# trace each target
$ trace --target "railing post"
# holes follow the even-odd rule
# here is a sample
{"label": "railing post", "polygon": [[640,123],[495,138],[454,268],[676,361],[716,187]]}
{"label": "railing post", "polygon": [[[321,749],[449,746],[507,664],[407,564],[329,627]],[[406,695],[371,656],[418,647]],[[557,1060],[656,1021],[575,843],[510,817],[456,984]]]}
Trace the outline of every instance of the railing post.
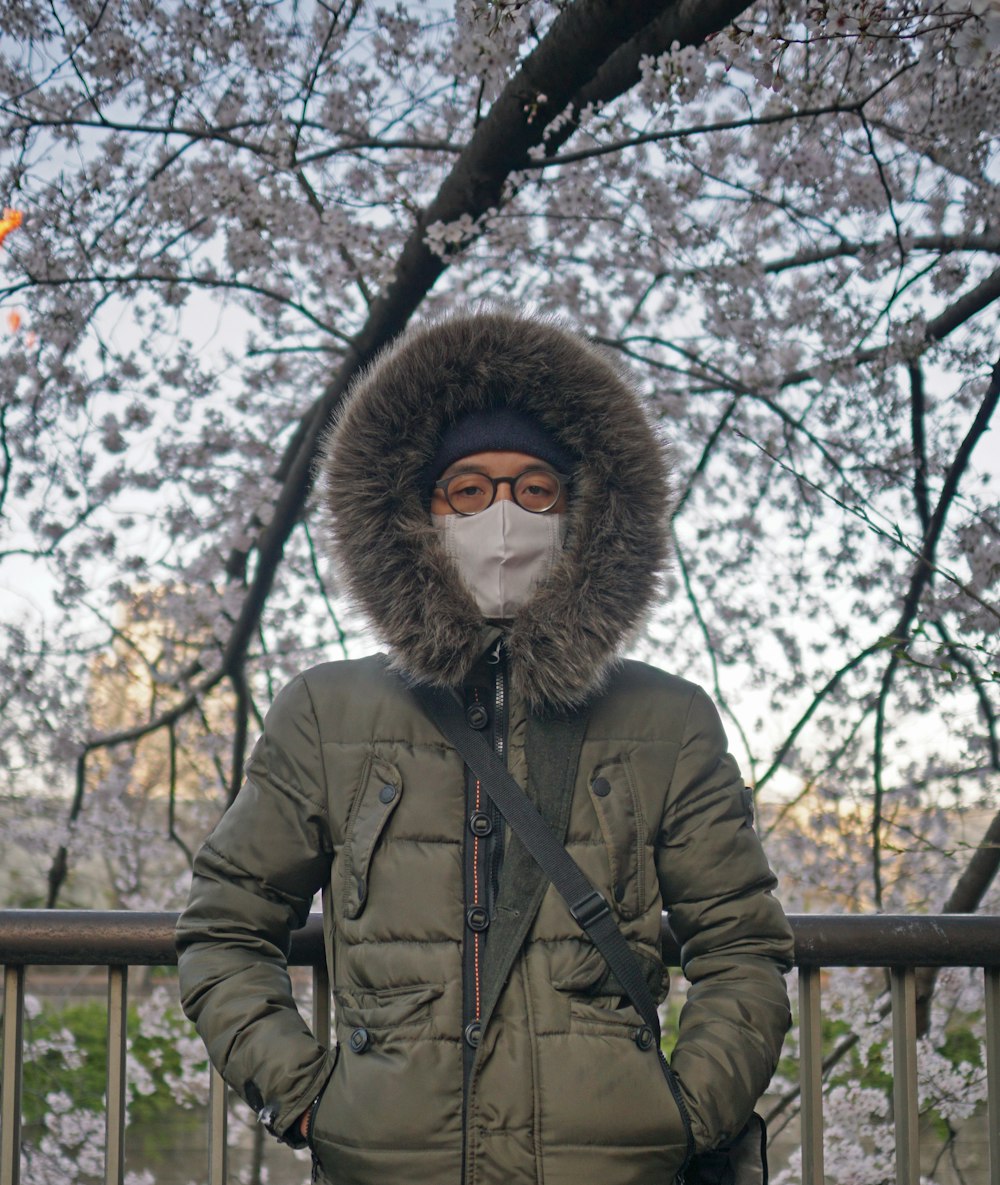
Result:
{"label": "railing post", "polygon": [[0,1110],[0,1185],[19,1185],[20,1171],[21,1093],[22,1089],[24,967],[8,965],[4,969],[4,999],[2,1089],[2,1106]]}
{"label": "railing post", "polygon": [[228,1169],[228,1087],[217,1070],[211,1065],[210,1070],[209,1114],[209,1185],[226,1185]]}
{"label": "railing post", "polygon": [[987,1086],[987,1120],[989,1132],[989,1185],[1000,1185],[1000,966],[985,969]]}
{"label": "railing post", "polygon": [[108,970],[107,1079],[105,1185],[123,1185],[124,1179],[125,1086],[126,1074],[127,1006],[127,965],[111,965]]}
{"label": "railing post", "polygon": [[821,974],[819,967],[800,967],[799,972],[799,999],[802,1185],[824,1185],[824,1170],[822,1087]]}
{"label": "railing post", "polygon": [[331,995],[329,978],[325,962],[313,965],[313,1032],[318,1042],[325,1046],[329,1046],[331,1029]]}
{"label": "railing post", "polygon": [[920,1185],[918,1125],[919,1116],[916,1057],[916,998],[915,971],[913,967],[893,967],[890,972],[892,1008],[893,1050],[893,1104],[894,1112],[897,1185]]}

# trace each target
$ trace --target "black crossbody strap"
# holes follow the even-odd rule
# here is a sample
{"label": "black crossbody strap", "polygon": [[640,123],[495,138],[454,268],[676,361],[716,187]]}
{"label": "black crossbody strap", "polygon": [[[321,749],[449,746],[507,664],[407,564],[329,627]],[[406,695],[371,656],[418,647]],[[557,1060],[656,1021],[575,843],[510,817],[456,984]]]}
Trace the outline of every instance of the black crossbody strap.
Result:
{"label": "black crossbody strap", "polygon": [[659,1048],[660,1028],[656,1005],[640,965],[620,930],[606,900],[593,886],[481,734],[470,729],[461,706],[452,694],[447,691],[421,686],[411,688],[429,716],[475,774],[512,829],[566,902],[572,915],[598,948],[649,1030],[648,1043]]}

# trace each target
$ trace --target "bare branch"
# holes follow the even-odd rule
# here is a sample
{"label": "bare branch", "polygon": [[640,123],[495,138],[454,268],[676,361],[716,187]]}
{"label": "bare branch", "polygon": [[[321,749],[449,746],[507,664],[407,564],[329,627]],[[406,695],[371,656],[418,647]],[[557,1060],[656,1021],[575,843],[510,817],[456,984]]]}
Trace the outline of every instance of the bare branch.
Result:
{"label": "bare branch", "polygon": [[793,727],[773,758],[771,764],[756,782],[758,792],[781,767],[796,743],[800,734],[824,701],[833,693],[848,674],[859,666],[871,656],[884,648],[884,641],[880,640],[865,648],[840,667],[814,695],[810,705]]}
{"label": "bare branch", "polygon": [[881,908],[882,898],[881,863],[881,834],[884,787],[882,779],[886,701],[901,658],[905,654],[913,621],[916,616],[920,599],[935,570],[934,558],[947,516],[974,448],[987,429],[1000,396],[1000,360],[998,360],[986,395],[947,472],[937,504],[925,531],[920,555],[909,585],[899,620],[894,631],[894,637],[899,640],[899,647],[893,651],[881,681],[876,719],[874,762],[874,795],[872,829],[873,878],[877,905]]}
{"label": "bare branch", "polygon": [[444,141],[402,137],[394,139],[378,137],[360,137],[349,137],[337,145],[297,157],[298,164],[304,167],[324,161],[336,156],[356,153],[364,150],[389,152],[400,150],[439,153],[459,156],[465,149],[465,145]]}
{"label": "bare branch", "polygon": [[[878,250],[881,244],[873,240],[843,240],[835,244],[803,251],[767,262],[762,269],[767,274],[775,274],[790,270],[806,267],[840,258],[860,256]],[[906,252],[934,252],[942,255],[961,252],[983,252],[1000,255],[1000,236],[990,234],[942,235],[904,236],[903,243]]]}
{"label": "bare branch", "polygon": [[719,666],[715,646],[709,629],[691,582],[689,570],[675,535],[674,540],[674,552],[681,574],[686,596],[704,641],[713,673],[713,693],[720,707],[739,732],[741,742],[750,764],[751,778],[756,765],[752,747],[739,720],[729,703],[724,693],[719,675]]}
{"label": "bare branch", "polygon": [[245,673],[242,664],[231,673],[229,679],[235,693],[235,726],[232,744],[232,754],[227,805],[231,805],[238,793],[243,780],[243,768],[247,741],[249,708],[249,693]]}
{"label": "bare branch", "polygon": [[634,147],[676,140],[682,140],[721,132],[769,126],[832,115],[860,114],[868,103],[889,86],[911,66],[902,68],[863,97],[848,103],[831,103],[812,108],[784,111],[770,114],[662,130],[638,135],[587,149],[545,157],[534,161],[528,167],[532,169],[543,169],[576,163],[622,152]]}
{"label": "bare branch", "polygon": [[[1000,267],[929,321],[924,329],[924,342],[928,345],[942,340],[961,326],[1000,299]],[[825,371],[865,365],[885,357],[890,349],[890,344],[855,351],[824,363]],[[817,367],[807,367],[785,373],[774,385],[777,389],[782,390],[815,380],[818,374]],[[632,335],[627,341],[646,340],[670,349],[696,361],[703,367],[702,378],[712,376],[712,368],[677,343],[645,335]],[[630,351],[619,342],[601,338],[605,344],[621,349],[631,357],[650,365],[658,365],[654,360]],[[721,383],[727,390],[739,389],[752,396],[758,394],[740,384]],[[722,373],[716,370],[714,378]]]}
{"label": "bare branch", "polygon": [[[982,839],[956,883],[942,909],[941,913],[972,913],[976,911],[1000,869],[1000,811],[992,819]],[[938,974],[938,968],[925,967],[916,969],[917,1020],[918,1035],[925,1035],[930,1027],[932,1001]]]}
{"label": "bare branch", "polygon": [[317,552],[312,534],[307,521],[303,518],[302,523],[309,553],[311,569],[319,592],[336,635],[337,643],[345,660],[349,657],[347,646],[347,635],[334,608],[328,592],[325,581],[320,570]]}
{"label": "bare branch", "polygon": [[[370,308],[373,300],[373,296],[364,279],[362,272],[345,244],[339,242],[336,247],[341,258],[351,271],[365,304]],[[318,196],[306,177],[302,167],[296,169],[295,175],[310,205],[317,215],[322,218],[324,211]]]}
{"label": "bare branch", "polygon": [[177,740],[175,724],[171,723],[168,728],[169,791],[168,808],[168,837],[178,845],[184,854],[189,866],[193,866],[193,854],[188,846],[179,835],[176,830],[177,759]]}
{"label": "bare branch", "polygon": [[214,274],[201,276],[181,273],[160,273],[142,270],[132,272],[114,273],[95,272],[81,276],[54,276],[38,277],[29,275],[27,279],[0,289],[0,296],[13,296],[20,292],[33,288],[57,287],[61,289],[98,284],[114,287],[138,284],[161,284],[217,290],[238,290],[260,296],[291,309],[315,326],[340,342],[349,345],[352,339],[333,325],[324,321],[300,302],[277,289],[248,281],[241,281]]}
{"label": "bare branch", "polygon": [[13,463],[8,437],[6,417],[8,408],[0,403],[0,454],[3,460],[3,469],[0,478],[0,516],[3,513],[9,490],[9,486]]}
{"label": "bare branch", "polygon": [[1000,298],[1000,269],[997,269],[972,289],[927,323],[925,338],[928,342],[940,341]]}
{"label": "bare branch", "polygon": [[[998,719],[986,691],[987,685],[972,661],[954,641],[943,622],[934,620],[933,625],[945,646],[950,660],[963,668],[975,689],[980,710],[987,728],[991,770],[1000,774],[1000,735],[998,735]],[[967,912],[957,909],[953,912]]]}
{"label": "bare branch", "polygon": [[683,492],[678,499],[674,511],[674,520],[676,521],[684,507],[698,479],[704,472],[717,443],[725,430],[738,405],[738,400],[733,399],[726,406],[723,413],[710,434],[689,479]]}
{"label": "bare branch", "polygon": [[913,443],[914,467],[914,499],[923,534],[926,536],[930,523],[929,493],[927,483],[927,464],[925,426],[926,406],[923,371],[919,361],[915,359],[908,364],[911,396],[911,428]]}

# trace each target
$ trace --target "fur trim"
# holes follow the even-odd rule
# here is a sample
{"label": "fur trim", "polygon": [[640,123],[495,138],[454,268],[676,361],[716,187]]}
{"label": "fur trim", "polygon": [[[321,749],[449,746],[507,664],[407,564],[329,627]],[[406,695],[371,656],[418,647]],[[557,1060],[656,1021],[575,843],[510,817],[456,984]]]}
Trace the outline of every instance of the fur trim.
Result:
{"label": "fur trim", "polygon": [[648,420],[638,392],[616,361],[555,321],[489,310],[459,315],[408,330],[356,380],[324,448],[320,469],[335,558],[351,598],[362,608],[391,652],[393,665],[418,682],[458,687],[482,653],[484,624],[476,604],[441,545],[429,518],[431,474],[427,471],[445,426],[469,411],[505,404],[533,414],[579,461],[573,476],[565,548],[553,571],[514,618],[506,641],[512,685],[536,712],[577,707],[604,682],[622,647],[640,624],[657,591],[667,551],[668,470],[664,452]]}

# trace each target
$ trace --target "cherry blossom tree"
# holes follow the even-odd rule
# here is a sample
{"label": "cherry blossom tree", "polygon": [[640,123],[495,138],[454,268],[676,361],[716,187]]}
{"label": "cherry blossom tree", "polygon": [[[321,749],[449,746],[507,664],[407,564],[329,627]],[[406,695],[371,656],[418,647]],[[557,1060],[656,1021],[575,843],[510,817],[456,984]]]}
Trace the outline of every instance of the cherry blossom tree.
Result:
{"label": "cherry blossom tree", "polygon": [[[976,461],[997,400],[994,342],[999,285],[995,171],[997,6],[986,4],[555,4],[513,2],[383,9],[363,5],[15,7],[3,46],[4,195],[26,217],[5,242],[0,296],[9,315],[0,411],[8,589],[35,598],[7,612],[5,768],[13,783],[40,769],[59,782],[76,761],[74,819],[86,800],[92,755],[201,718],[186,745],[230,742],[201,765],[235,794],[248,734],[276,680],[315,655],[349,650],[357,632],[320,557],[309,497],[317,443],[353,375],[413,317],[483,298],[518,301],[564,314],[638,367],[678,459],[675,586],[644,646],[662,661],[709,676],[725,705],[760,689],[762,721],[733,709],[730,720],[758,789],[792,772],[802,792],[870,803],[869,904],[885,905],[898,816],[943,793],[974,802],[996,775],[997,475]],[[113,679],[112,654],[126,682],[144,667],[145,696],[115,728],[102,728],[91,707],[94,678]],[[995,871],[996,851],[978,850],[953,907],[973,908]],[[205,720],[205,697],[226,685],[230,723]],[[51,877],[53,901],[64,879],[67,842]]]}
{"label": "cherry blossom tree", "polygon": [[[176,856],[153,890],[123,884],[123,900],[177,905],[194,836],[237,793],[245,752],[273,690],[302,665],[371,648],[325,560],[311,492],[317,446],[353,376],[410,321],[481,300],[508,301],[564,316],[635,368],[676,458],[675,560],[663,603],[635,652],[709,685],[724,708],[733,745],[762,802],[761,820],[791,906],[810,906],[832,885],[848,908],[973,910],[996,903],[1000,584],[1000,452],[989,429],[999,396],[1000,218],[997,161],[1000,6],[992,0],[760,0],[464,0],[386,5],[350,0],[149,4],[144,0],[17,0],[0,35],[0,202],[23,215],[0,247],[0,510],[4,520],[0,764],[7,792],[23,799],[19,832],[50,864],[43,904],[57,902],[98,834],[148,848],[152,813],[121,809],[138,780],[162,807],[161,833]],[[31,804],[53,787],[67,798],[56,827]]]}

